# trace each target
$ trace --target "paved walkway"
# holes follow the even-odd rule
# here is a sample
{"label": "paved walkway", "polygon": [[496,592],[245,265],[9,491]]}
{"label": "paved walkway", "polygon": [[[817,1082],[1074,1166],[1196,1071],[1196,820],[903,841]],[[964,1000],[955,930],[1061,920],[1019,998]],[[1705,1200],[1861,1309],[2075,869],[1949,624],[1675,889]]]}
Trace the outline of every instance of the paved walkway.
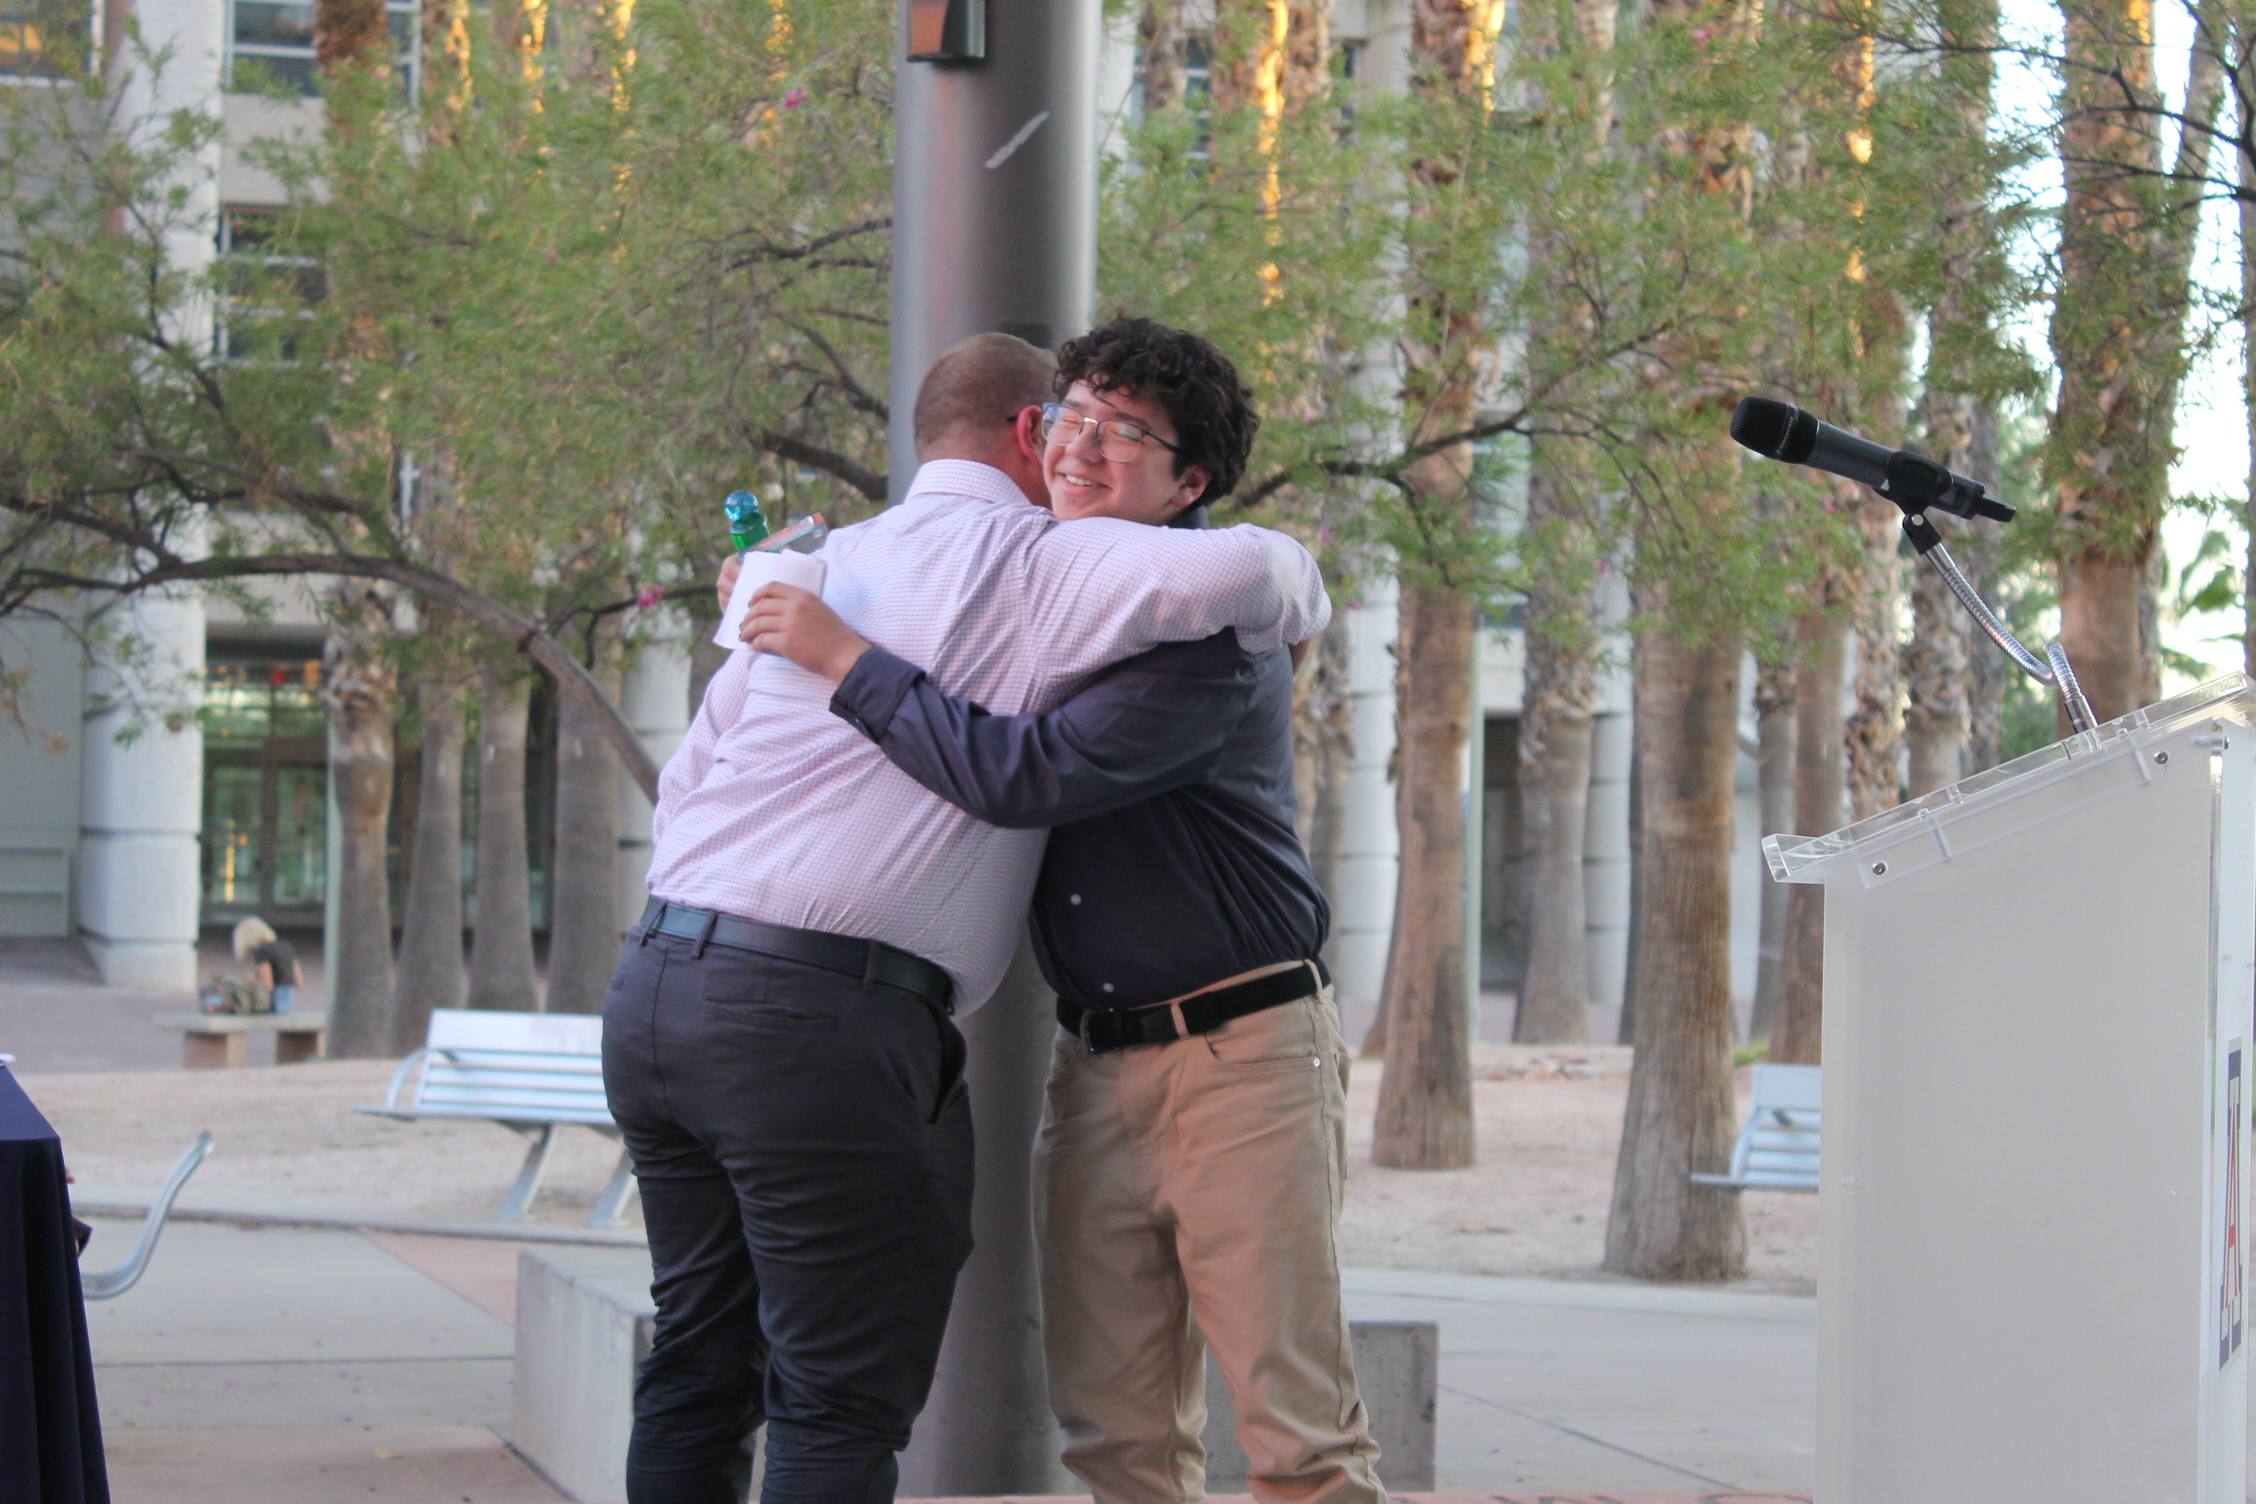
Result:
{"label": "paved walkway", "polygon": [[[118,1504],[457,1504],[529,1504],[561,1498],[507,1448],[517,1243],[502,1240],[191,1222],[169,1226],[147,1278],[124,1297],[88,1308]],[[1348,1279],[1353,1316],[1437,1320],[1442,1338],[1437,1486],[1500,1501],[1773,1504],[1804,1498],[1810,1475],[1814,1303],[1797,1298],[1357,1270]],[[123,1254],[131,1224],[104,1220],[87,1259],[96,1268]]]}
{"label": "paved walkway", "polygon": [[1440,1325],[1441,1359],[1435,1483],[1443,1490],[1592,1489],[1649,1493],[1706,1489],[1807,1490],[1814,1476],[1815,1299],[1631,1285],[1505,1279],[1364,1269],[1346,1273],[1351,1319],[1431,1319]]}
{"label": "paved walkway", "polygon": [[[124,1297],[87,1307],[115,1499],[121,1504],[339,1504],[348,1499],[423,1504],[546,1504],[561,1498],[507,1449],[516,1245],[321,1230],[182,1224],[168,1227],[148,1275]],[[130,1224],[101,1221],[87,1260],[97,1268],[129,1244]]]}

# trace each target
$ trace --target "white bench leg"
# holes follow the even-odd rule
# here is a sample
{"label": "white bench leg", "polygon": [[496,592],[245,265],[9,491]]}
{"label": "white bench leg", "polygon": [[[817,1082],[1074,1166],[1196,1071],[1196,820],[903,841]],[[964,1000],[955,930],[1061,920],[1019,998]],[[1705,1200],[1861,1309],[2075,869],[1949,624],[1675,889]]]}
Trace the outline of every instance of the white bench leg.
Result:
{"label": "white bench leg", "polygon": [[636,1189],[630,1153],[623,1148],[615,1171],[597,1201],[587,1223],[591,1228],[616,1228],[624,1224],[626,1205]]}
{"label": "white bench leg", "polygon": [[495,1215],[495,1221],[524,1221],[544,1176],[555,1135],[555,1124],[533,1125],[509,1124],[533,1139],[518,1175]]}

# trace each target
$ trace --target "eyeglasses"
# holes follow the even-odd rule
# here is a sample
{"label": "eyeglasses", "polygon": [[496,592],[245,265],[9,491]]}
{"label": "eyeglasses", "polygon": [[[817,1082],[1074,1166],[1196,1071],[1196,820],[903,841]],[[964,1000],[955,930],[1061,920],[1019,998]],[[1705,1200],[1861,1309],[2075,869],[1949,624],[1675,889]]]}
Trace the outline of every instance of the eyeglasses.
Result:
{"label": "eyeglasses", "polygon": [[1049,403],[1041,407],[1041,434],[1047,444],[1066,447],[1078,441],[1085,429],[1094,428],[1100,454],[1108,460],[1124,463],[1134,460],[1147,439],[1172,453],[1182,453],[1178,445],[1165,440],[1138,424],[1122,419],[1097,419],[1085,416],[1059,403]]}

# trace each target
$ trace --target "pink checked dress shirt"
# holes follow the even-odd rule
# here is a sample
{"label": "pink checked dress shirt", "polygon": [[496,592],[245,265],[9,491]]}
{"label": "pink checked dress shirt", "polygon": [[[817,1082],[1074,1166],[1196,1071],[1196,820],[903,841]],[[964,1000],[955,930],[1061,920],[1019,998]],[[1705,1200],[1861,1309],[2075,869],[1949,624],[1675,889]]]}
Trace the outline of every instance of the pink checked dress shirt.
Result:
{"label": "pink checked dress shirt", "polygon": [[[765,922],[881,941],[941,965],[955,980],[959,1015],[985,1002],[1003,976],[1021,932],[1046,833],[989,827],[921,788],[830,708],[832,685],[778,657],[739,649],[713,678],[689,735],[661,775],[649,889],[658,898]],[[936,683],[1001,715],[1049,709],[1105,665],[1163,642],[1197,640],[1229,626],[1253,652],[1315,636],[1329,623],[1330,607],[1316,562],[1290,537],[1253,526],[1204,531],[1162,529],[1105,518],[1060,523],[991,466],[945,459],[922,466],[902,503],[825,541],[825,599],[860,636],[926,668]]]}

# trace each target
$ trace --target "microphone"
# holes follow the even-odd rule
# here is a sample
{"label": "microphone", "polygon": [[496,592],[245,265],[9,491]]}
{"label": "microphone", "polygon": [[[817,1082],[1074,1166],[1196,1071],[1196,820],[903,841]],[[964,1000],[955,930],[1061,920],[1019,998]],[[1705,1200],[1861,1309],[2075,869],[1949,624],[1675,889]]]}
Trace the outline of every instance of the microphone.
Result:
{"label": "microphone", "polygon": [[1806,465],[1870,487],[1894,502],[1909,517],[1933,508],[1967,519],[1982,518],[2003,522],[2014,520],[2015,508],[1987,494],[1982,483],[1955,474],[1937,462],[1909,450],[1895,450],[1837,428],[1792,405],[1774,399],[1751,397],[1740,400],[1730,423],[1731,437],[1754,452],[1787,463]]}

